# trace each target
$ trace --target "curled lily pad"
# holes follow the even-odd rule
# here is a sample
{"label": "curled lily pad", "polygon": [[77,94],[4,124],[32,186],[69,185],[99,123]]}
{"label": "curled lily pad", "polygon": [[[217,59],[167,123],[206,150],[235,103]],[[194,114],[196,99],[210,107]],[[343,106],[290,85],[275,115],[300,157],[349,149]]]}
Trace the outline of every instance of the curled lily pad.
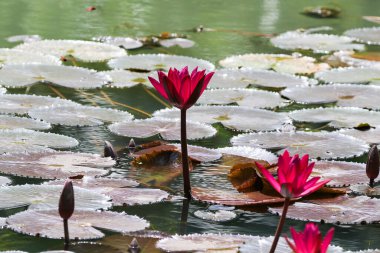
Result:
{"label": "curled lily pad", "polygon": [[[181,123],[179,119],[149,118],[151,119],[137,120],[126,122],[121,122],[115,123],[109,126],[110,131],[114,133],[119,135],[133,137],[144,138],[159,134],[163,139],[170,140],[180,140],[180,123]],[[188,121],[187,123],[188,139],[198,139],[210,137],[216,134],[216,129],[208,125],[202,124],[201,123]]]}
{"label": "curled lily pad", "polygon": [[92,40],[112,45],[126,49],[134,49],[139,48],[143,46],[143,44],[141,41],[128,37],[121,37],[103,36],[99,36],[101,37],[96,37],[92,38]]}
{"label": "curled lily pad", "polygon": [[214,212],[212,211],[200,210],[198,210],[194,212],[194,216],[195,216],[201,219],[208,220],[212,221],[219,222],[229,221],[235,219],[237,216],[235,212],[223,210],[218,210]]}
{"label": "curled lily pad", "polygon": [[273,69],[277,71],[277,72],[293,74],[311,74],[317,71],[325,70],[330,68],[328,64],[324,63],[315,63],[315,59],[311,57],[306,57],[299,54],[288,55],[282,54],[247,54],[243,55],[230,56],[218,62],[220,65],[226,68],[239,68],[243,67],[257,69],[262,70],[269,69]]}
{"label": "curled lily pad", "polygon": [[38,53],[18,50],[14,49],[2,48],[0,50],[0,64],[1,66],[5,65],[18,64],[34,64],[57,65],[62,65],[62,63],[58,57],[55,57],[50,55],[46,55]]}
{"label": "curled lily pad", "polygon": [[281,95],[286,97],[299,103],[315,104],[336,103],[337,106],[348,107],[357,107],[375,109],[380,109],[380,105],[376,103],[380,98],[380,87],[373,85],[365,85],[343,84],[335,84],[331,85],[326,85],[303,87],[296,87],[288,88],[282,91],[281,90]]}
{"label": "curled lily pad", "polygon": [[41,40],[22,44],[15,47],[15,49],[26,51],[34,52],[38,52],[46,54],[53,55],[59,57],[64,56],[71,55],[78,59],[82,61],[94,62],[95,61],[104,61],[112,58],[119,57],[127,55],[126,54],[125,50],[113,45],[109,45],[97,42],[84,41],[76,40]]}
{"label": "curled lily pad", "polygon": [[294,50],[299,49],[308,50],[312,50],[317,53],[328,53],[332,51],[347,50],[359,50],[363,51],[365,49],[364,45],[360,44],[353,43],[354,40],[348,37],[335,35],[311,33],[295,31],[290,31],[279,35],[271,39],[271,43],[276,47],[283,49]]}
{"label": "curled lily pad", "polygon": [[380,69],[371,67],[351,68],[340,68],[329,70],[319,72],[315,74],[315,77],[325,82],[332,83],[366,83],[380,85]]}
{"label": "curled lily pad", "polygon": [[165,39],[159,40],[159,44],[164,47],[169,47],[178,46],[182,48],[189,48],[194,46],[195,44],[195,42],[191,40],[183,38],[175,38],[171,39]]}
{"label": "curled lily pad", "polygon": [[[38,210],[54,209],[56,213],[60,194],[62,190],[62,186],[44,185],[18,185],[16,186],[6,186],[0,187],[0,209],[10,209],[25,206],[29,206],[29,209]],[[102,208],[107,209],[111,204],[109,198],[99,193],[77,187],[74,187],[75,195],[75,208],[78,209],[94,210]]]}
{"label": "curled lily pad", "polygon": [[[201,162],[209,162],[217,160],[221,158],[222,156],[221,152],[218,151],[220,150],[211,149],[199,146],[192,145],[188,145],[188,154],[191,159]],[[178,151],[181,152],[181,145],[179,144],[170,144],[172,145],[176,147],[177,147]]]}
{"label": "curled lily pad", "polygon": [[66,66],[42,65],[31,64],[27,65],[7,65],[0,69],[0,84],[4,86],[15,87],[20,87],[29,86],[39,82],[56,84],[62,86],[72,88],[97,88],[111,81],[109,76],[85,68]]}
{"label": "curled lily pad", "polygon": [[[97,211],[92,211],[76,210],[69,221],[70,235],[73,238],[77,238],[80,240],[100,238],[106,236],[98,229],[124,233],[143,230],[149,226],[149,223],[145,220],[136,216],[126,215],[128,214],[106,211],[101,212]],[[19,233],[27,234],[33,236],[45,237],[55,239],[60,239],[64,237],[61,218],[56,210],[28,210],[8,217],[7,222],[9,228]]]}
{"label": "curled lily pad", "polygon": [[[241,131],[255,130],[257,131],[272,130],[279,129],[285,123],[289,122],[289,118],[283,114],[265,110],[242,107],[234,106],[196,106],[191,108],[187,112],[187,118],[190,120],[211,124],[219,122],[228,128]],[[175,108],[170,109],[165,109],[157,111],[153,114],[155,117],[170,118],[180,118],[180,111]]]}
{"label": "curled lily pad", "polygon": [[255,148],[247,146],[237,146],[233,147],[230,147],[218,148],[217,151],[226,154],[234,155],[238,156],[245,157],[252,159],[261,160],[267,161],[268,163],[272,164],[276,163],[278,159],[277,156],[272,153],[260,148]]}
{"label": "curled lily pad", "polygon": [[301,110],[293,111],[289,113],[289,117],[298,122],[323,123],[328,123],[329,126],[336,128],[350,128],[359,126],[361,124],[368,124],[371,126],[376,126],[380,125],[380,112],[371,111],[364,109],[352,107],[336,107],[334,108],[325,108],[305,109]]}
{"label": "curled lily pad", "polygon": [[[364,183],[355,184],[350,186],[350,189],[354,195],[364,195],[370,197],[380,197],[380,190],[379,186],[375,185],[375,187],[371,187],[367,184],[363,182]],[[368,181],[368,180],[369,179],[365,180]]]}
{"label": "curled lily pad", "polygon": [[371,129],[364,131],[359,130],[355,129],[343,129],[339,130],[339,132],[345,135],[351,136],[366,142],[366,143],[370,145],[375,144],[380,144],[380,128],[371,128]]}
{"label": "curled lily pad", "polygon": [[37,35],[14,35],[16,36],[11,36],[6,38],[7,41],[12,43],[17,42],[29,42],[38,41],[42,39],[41,36]]}
{"label": "curled lily pad", "polygon": [[105,122],[128,121],[132,120],[133,116],[126,111],[121,111],[114,109],[89,106],[76,105],[74,106],[55,106],[47,108],[41,108],[33,109],[29,111],[29,115],[34,118],[41,119],[53,124],[56,124],[72,126],[92,126],[101,125]]}
{"label": "curled lily pad", "polygon": [[171,68],[175,68],[180,69],[186,66],[191,70],[197,67],[200,69],[205,69],[209,71],[213,70],[215,68],[213,64],[205,60],[199,59],[194,58],[186,56],[171,55],[157,54],[142,54],[138,55],[133,55],[122,57],[108,61],[108,65],[113,69],[134,69],[150,71],[155,70],[163,70],[167,71]]}
{"label": "curled lily pad", "polygon": [[[235,137],[233,137],[231,141],[234,146],[248,146],[276,150],[278,154],[282,154],[286,148],[291,154],[309,154],[311,158],[320,158],[324,159],[335,158],[346,158],[355,156],[359,156],[368,151],[368,145],[364,142],[358,139],[335,132],[300,132],[291,133],[287,132],[271,132],[259,133],[241,134]],[[346,149],[349,145],[350,149]]]}
{"label": "curled lily pad", "polygon": [[249,89],[219,89],[217,90],[206,90],[197,102],[199,104],[207,104],[211,105],[214,104],[221,105],[219,104],[226,105],[236,103],[241,106],[244,106],[252,108],[272,108],[285,105],[285,100],[281,98],[278,93],[259,90]]}
{"label": "curled lily pad", "polygon": [[0,113],[12,113],[23,114],[27,113],[31,109],[41,107],[48,107],[56,105],[79,105],[72,101],[64,99],[59,98],[55,98],[47,96],[28,95],[12,94],[4,94],[0,96]]}
{"label": "curled lily pad", "polygon": [[341,52],[337,52],[333,55],[336,57],[341,61],[349,65],[349,66],[360,67],[370,67],[380,68],[380,53],[378,52],[364,52],[344,51],[339,51]]}
{"label": "curled lily pad", "polygon": [[5,115],[0,115],[0,129],[9,129],[24,128],[34,130],[46,130],[50,128],[51,126],[49,123],[42,121],[28,118],[24,117],[17,117]]}
{"label": "curled lily pad", "polygon": [[368,27],[366,28],[360,28],[348,30],[344,32],[344,35],[351,37],[358,41],[368,43],[366,44],[371,44],[380,45],[380,28],[378,27]]}
{"label": "curled lily pad", "polygon": [[[365,196],[349,197],[346,195],[327,199],[318,199],[307,202],[296,202],[288,208],[287,218],[301,220],[330,223],[345,224],[357,224],[376,223],[380,222],[380,215],[373,211],[378,209],[380,204],[380,199],[372,199]],[[282,210],[282,207],[272,207],[268,209],[272,213],[280,214]],[[313,213],[309,211],[313,209]]]}
{"label": "curled lily pad", "polygon": [[40,132],[30,130],[22,129],[15,129],[11,130],[0,130],[0,138],[2,141],[0,147],[0,153],[13,153],[34,152],[38,152],[51,150],[48,148],[69,148],[74,147],[78,145],[78,141],[76,139],[66,136],[57,134]]}
{"label": "curled lily pad", "polygon": [[158,80],[157,73],[158,72],[150,72],[146,73],[142,72],[135,72],[127,70],[113,70],[109,71],[101,72],[103,73],[110,76],[112,80],[111,86],[114,87],[121,88],[128,87],[126,88],[132,87],[139,84],[142,84],[149,87],[153,87],[148,79],[148,76],[152,77]]}
{"label": "curled lily pad", "polygon": [[82,176],[86,175],[89,176],[99,176],[107,174],[109,172],[104,168],[110,168],[117,162],[109,157],[102,157],[96,154],[64,152],[44,152],[42,153],[20,154],[12,154],[0,156],[0,171],[5,174],[8,174],[27,177],[47,179],[64,179],[69,177]]}

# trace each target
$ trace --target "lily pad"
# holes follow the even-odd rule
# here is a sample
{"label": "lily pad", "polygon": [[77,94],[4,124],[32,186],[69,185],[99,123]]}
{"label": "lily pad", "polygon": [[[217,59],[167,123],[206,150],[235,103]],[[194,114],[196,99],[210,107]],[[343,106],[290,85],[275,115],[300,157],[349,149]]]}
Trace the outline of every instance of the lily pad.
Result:
{"label": "lily pad", "polygon": [[169,47],[178,46],[182,48],[189,48],[194,46],[195,44],[195,42],[191,40],[183,38],[175,38],[171,39],[163,39],[159,40],[159,44],[164,47]]}
{"label": "lily pad", "polygon": [[[3,186],[11,184],[12,181],[8,178],[3,176],[0,176],[0,186]],[[2,226],[0,221],[0,227]]]}
{"label": "lily pad", "polygon": [[353,129],[343,129],[339,130],[339,132],[345,135],[351,136],[355,138],[359,139],[366,142],[366,143],[370,145],[375,144],[380,144],[380,128],[371,128],[371,129],[364,131]]}
{"label": "lily pad", "polygon": [[363,16],[362,18],[368,21],[375,23],[380,24],[380,17],[378,16]]}
{"label": "lily pad", "polygon": [[[60,194],[62,190],[62,186],[42,185],[18,185],[16,186],[6,186],[0,187],[0,209],[10,209],[25,206],[29,206],[29,209],[36,210],[42,210],[53,209],[58,214],[57,210]],[[74,187],[75,197],[75,209],[95,210],[101,208],[106,209],[111,206],[109,198],[99,193],[77,187]]]}
{"label": "lily pad", "polygon": [[29,42],[38,41],[42,39],[41,36],[37,35],[14,35],[16,36],[11,36],[6,38],[7,41],[12,43],[17,42],[25,42],[25,43]]}
{"label": "lily pad", "polygon": [[52,55],[46,55],[38,53],[18,50],[14,49],[2,48],[0,48],[0,66],[16,64],[16,65],[21,64],[33,64],[56,65],[62,65],[62,63],[58,57],[50,56]]}
{"label": "lily pad", "polygon": [[122,37],[102,36],[98,36],[100,37],[96,37],[92,38],[92,40],[103,43],[112,45],[126,49],[134,49],[139,48],[143,46],[143,44],[141,41],[128,37]]}
{"label": "lily pad", "polygon": [[240,106],[245,106],[251,108],[271,108],[283,106],[285,105],[285,100],[281,98],[278,93],[259,90],[249,89],[219,89],[217,90],[206,90],[197,102],[198,104],[219,105],[226,105],[234,103],[238,104]]}
{"label": "lily pad", "polygon": [[276,164],[278,159],[277,156],[272,153],[260,148],[255,148],[247,146],[236,146],[234,147],[230,147],[218,148],[217,151],[222,153],[225,154],[234,155],[248,158],[253,159],[266,161],[271,164]]}
{"label": "lily pad", "polygon": [[334,56],[338,57],[339,60],[349,65],[349,66],[360,67],[369,67],[380,68],[380,53],[378,52],[361,52],[345,51],[335,52]]}
{"label": "lily pad", "polygon": [[378,27],[367,27],[365,28],[358,28],[345,31],[344,34],[345,35],[355,39],[355,40],[369,44],[380,45],[380,28]]}
{"label": "lily pad", "polygon": [[104,61],[112,58],[121,57],[126,55],[126,51],[116,46],[96,42],[75,40],[43,40],[39,41],[35,41],[28,43],[26,43],[16,46],[15,49],[31,52],[38,52],[51,55],[58,57],[64,56],[71,55],[78,59],[78,60],[91,62],[100,61]]}
{"label": "lily pad", "polygon": [[157,73],[158,72],[150,72],[146,73],[140,72],[135,72],[127,70],[111,70],[113,71],[108,71],[100,72],[110,76],[112,80],[111,86],[113,87],[122,88],[127,88],[132,87],[136,85],[142,84],[150,88],[153,88],[148,78],[148,76],[152,77],[158,80]]}
{"label": "lily pad", "polygon": [[115,165],[116,161],[109,157],[102,157],[96,154],[64,152],[42,152],[44,153],[21,154],[0,155],[0,171],[5,174],[8,174],[27,177],[47,179],[65,179],[69,177],[82,176],[99,176],[107,174],[109,172],[104,168],[109,168]]}
{"label": "lily pad", "polygon": [[[69,221],[70,236],[81,240],[101,238],[105,236],[99,229],[115,232],[125,233],[143,230],[149,226],[149,223],[145,220],[136,216],[126,215],[128,214],[106,211],[101,212],[95,211],[76,210]],[[8,227],[16,232],[30,235],[55,239],[60,239],[64,237],[62,226],[62,219],[56,210],[28,210],[11,216],[7,218]]]}
{"label": "lily pad", "polygon": [[232,220],[236,218],[237,217],[236,213],[232,211],[222,210],[212,211],[202,210],[198,210],[194,212],[194,216],[201,219],[206,220],[217,222],[223,222]]}
{"label": "lily pad", "polygon": [[28,118],[24,117],[17,117],[5,115],[0,115],[0,129],[9,129],[24,128],[34,130],[46,130],[50,128],[52,127],[49,123],[42,121]]}
{"label": "lily pad", "polygon": [[[350,189],[354,195],[362,195],[370,197],[380,197],[380,190],[379,186],[375,185],[375,187],[371,187],[366,183],[358,183],[360,184],[355,184],[350,186]],[[368,182],[368,179],[367,180]]]}
{"label": "lily pad", "polygon": [[330,83],[366,83],[380,85],[380,68],[363,67],[359,68],[355,68],[349,67],[351,68],[339,68],[315,73],[315,77],[325,82]]}
{"label": "lily pad", "polygon": [[[180,140],[181,130],[180,132],[181,124],[180,119],[149,118],[149,119],[129,121],[130,122],[121,122],[115,123],[109,126],[110,131],[116,134],[123,136],[136,137],[141,138],[145,138],[159,134],[163,139],[170,140]],[[187,121],[187,132],[188,130],[187,139],[198,139],[210,137],[216,134],[216,129],[208,125],[195,122]]]}
{"label": "lily pad", "polygon": [[32,85],[39,82],[46,83],[51,83],[70,88],[85,89],[101,87],[111,81],[110,77],[104,74],[99,73],[95,71],[84,68],[67,66],[41,65],[31,64],[27,65],[7,65],[0,69],[0,85],[11,87],[23,87]]}
{"label": "lily pad", "polygon": [[[283,114],[265,110],[234,106],[194,106],[187,111],[187,118],[190,120],[210,124],[219,122],[226,127],[234,130],[245,131],[253,130],[258,131],[273,130],[280,129],[282,125],[289,122],[289,118]],[[165,109],[154,112],[153,116],[163,118],[180,118],[180,111],[176,107],[171,109]]]}
{"label": "lily pad", "polygon": [[194,58],[186,56],[171,55],[157,54],[142,54],[136,55],[126,56],[111,60],[107,64],[113,69],[133,69],[149,71],[156,70],[163,70],[167,71],[171,68],[181,69],[186,66],[191,70],[196,67],[210,71],[214,70],[215,66],[211,63],[205,60],[199,59]]}
{"label": "lily pad", "polygon": [[105,122],[130,121],[134,116],[126,111],[120,111],[115,109],[96,107],[90,106],[74,105],[76,106],[55,106],[47,108],[41,108],[33,109],[29,111],[29,115],[34,118],[41,119],[50,123],[71,126],[92,126],[101,125]]}
{"label": "lily pad", "polygon": [[376,126],[380,125],[380,112],[371,111],[364,109],[352,107],[336,107],[334,108],[325,108],[305,109],[293,111],[289,113],[289,117],[298,122],[323,123],[328,123],[329,126],[336,128],[352,128],[364,123],[368,124],[371,126]]}
{"label": "lily pad", "polygon": [[[188,154],[191,159],[201,162],[209,162],[217,160],[221,158],[222,156],[221,152],[218,151],[220,150],[215,149],[211,149],[199,146],[191,145],[187,145],[188,149]],[[177,147],[178,151],[181,152],[181,145],[179,144],[170,144],[172,145],[176,147]]]}
{"label": "lily pad", "polygon": [[337,158],[345,158],[359,156],[368,151],[369,147],[366,143],[358,139],[335,132],[302,132],[301,131],[292,133],[286,132],[269,132],[259,133],[241,134],[232,138],[231,141],[234,146],[247,146],[259,148],[272,149],[277,151],[277,154],[282,154],[285,149],[289,151],[292,154],[301,154],[299,155],[309,154],[311,158],[320,158],[324,159]]}

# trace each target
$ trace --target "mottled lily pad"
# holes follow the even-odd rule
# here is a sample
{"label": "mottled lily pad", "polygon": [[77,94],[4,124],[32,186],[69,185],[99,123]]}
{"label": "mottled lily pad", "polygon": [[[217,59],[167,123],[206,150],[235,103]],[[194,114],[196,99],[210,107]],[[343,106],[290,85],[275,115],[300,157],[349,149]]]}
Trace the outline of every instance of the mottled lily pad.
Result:
{"label": "mottled lily pad", "polygon": [[[372,199],[365,196],[349,197],[346,195],[334,198],[313,200],[309,202],[296,202],[288,208],[287,218],[301,220],[319,222],[343,224],[357,224],[376,223],[380,222],[380,214],[373,211],[378,209],[380,205],[380,199]],[[282,210],[282,207],[273,207],[268,209],[272,213],[281,214]],[[310,210],[314,210],[311,213]]]}
{"label": "mottled lily pad", "polygon": [[64,179],[69,177],[82,176],[99,176],[107,174],[109,172],[104,168],[109,168],[116,164],[116,161],[109,157],[102,157],[96,154],[64,152],[42,152],[44,153],[21,154],[0,155],[0,169],[1,173],[35,178],[50,179]]}
{"label": "mottled lily pad", "polygon": [[341,52],[337,52],[333,55],[335,56],[341,61],[349,65],[349,66],[360,67],[370,67],[380,68],[380,53],[378,52],[364,52],[344,51],[339,51]]}
{"label": "mottled lily pad", "polygon": [[114,70],[110,71],[101,72],[103,73],[110,76],[112,80],[111,86],[113,87],[122,88],[126,87],[127,88],[132,87],[139,84],[142,84],[146,86],[151,88],[153,87],[148,79],[148,76],[152,77],[158,80],[157,73],[158,72],[150,72],[146,73],[142,72],[135,72],[127,70]]}
{"label": "mottled lily pad", "polygon": [[55,124],[65,125],[72,126],[92,126],[101,125],[105,122],[130,121],[134,116],[126,111],[120,111],[115,109],[87,106],[75,105],[77,106],[55,106],[47,108],[41,108],[33,109],[29,111],[29,115],[34,118],[41,119],[50,123]]}
{"label": "mottled lily pad", "polygon": [[323,123],[328,123],[329,126],[336,128],[351,128],[356,127],[361,124],[368,124],[371,126],[376,126],[380,125],[380,112],[371,111],[364,109],[352,107],[336,107],[334,108],[326,108],[304,109],[290,112],[289,117],[298,122]]}
{"label": "mottled lily pad", "polygon": [[[159,134],[163,139],[170,140],[180,140],[180,127],[181,123],[179,119],[169,119],[149,118],[151,119],[137,120],[126,122],[121,122],[115,123],[109,126],[110,131],[114,133],[119,135],[133,137],[144,138]],[[210,137],[216,134],[216,129],[208,125],[195,122],[187,121],[187,139],[198,139]]]}
{"label": "mottled lily pad", "polygon": [[[371,187],[367,184],[366,183],[362,183],[360,184],[355,184],[350,186],[350,189],[354,195],[364,195],[370,197],[380,197],[380,187],[377,185],[374,186],[376,187]],[[368,182],[368,179],[367,180]]]}
{"label": "mottled lily pad", "polygon": [[164,47],[169,47],[178,46],[182,48],[189,48],[194,46],[195,44],[195,42],[191,40],[183,38],[175,38],[171,39],[165,39],[159,40],[159,44]]}
{"label": "mottled lily pad", "polygon": [[247,146],[234,146],[236,147],[232,147],[218,148],[217,151],[226,154],[234,155],[238,156],[245,157],[252,159],[267,161],[268,163],[272,164],[276,163],[278,159],[277,156],[272,153],[260,148],[255,148]]}
{"label": "mottled lily pad", "polygon": [[103,36],[99,36],[101,37],[96,37],[92,38],[92,40],[112,45],[126,49],[134,49],[139,48],[143,46],[143,44],[141,41],[128,37],[121,37]]}
{"label": "mottled lily pad", "polygon": [[[16,186],[6,186],[0,187],[0,209],[10,209],[25,206],[29,206],[29,209],[38,210],[54,209],[55,213],[58,206],[59,197],[62,190],[62,186],[40,185],[18,185]],[[75,208],[78,209],[94,210],[102,208],[106,209],[111,206],[109,198],[99,193],[78,187],[74,187],[75,197]]]}
{"label": "mottled lily pad", "polygon": [[25,43],[29,42],[38,41],[42,39],[41,36],[37,35],[14,35],[16,36],[11,36],[6,38],[7,41],[12,43],[17,42],[25,42]]}
{"label": "mottled lily pad", "polygon": [[181,69],[186,66],[191,70],[197,67],[200,69],[205,69],[209,71],[214,70],[214,65],[206,60],[198,59],[186,56],[171,55],[155,54],[142,54],[138,55],[125,56],[115,59],[109,61],[108,64],[112,69],[134,69],[150,71],[155,70],[163,70],[167,71],[171,68]]}
{"label": "mottled lily pad", "polygon": [[[145,220],[136,216],[133,216],[122,213],[106,211],[101,212],[97,211],[92,211],[76,210],[69,221],[70,237],[81,240],[101,238],[105,236],[99,229],[115,232],[125,233],[143,230],[149,226],[149,223]],[[16,232],[30,235],[55,239],[60,239],[64,237],[62,226],[62,219],[56,210],[28,210],[11,216],[7,218],[8,227]]]}
{"label": "mottled lily pad", "polygon": [[311,74],[318,71],[325,70],[330,68],[328,64],[324,63],[315,63],[315,59],[311,57],[306,57],[299,54],[288,55],[282,54],[247,54],[243,55],[230,56],[218,62],[220,65],[226,68],[239,68],[244,67],[262,70],[269,69],[273,69],[279,72],[293,74]]}
{"label": "mottled lily pad", "polygon": [[287,132],[268,132],[264,133],[258,133],[242,134],[232,138],[231,142],[235,146],[248,146],[276,150],[278,154],[282,154],[286,148],[291,154],[301,154],[299,155],[309,154],[311,158],[320,158],[324,159],[335,158],[345,158],[359,156],[368,151],[368,145],[364,142],[358,139],[335,132],[295,132],[291,133]]}
{"label": "mottled lily pad", "polygon": [[380,105],[376,101],[380,101],[380,87],[372,85],[337,84],[332,85],[326,85],[303,87],[296,87],[288,88],[282,91],[281,90],[281,95],[286,97],[299,103],[314,104],[336,103],[337,106],[348,107],[357,107],[375,109],[380,109]]}
{"label": "mottled lily pad", "polygon": [[214,212],[212,211],[202,210],[198,210],[194,212],[194,216],[201,219],[206,220],[217,222],[223,222],[232,220],[236,218],[237,216],[235,212],[231,211],[222,210],[218,210]]}
{"label": "mottled lily pad", "polygon": [[113,45],[109,45],[97,42],[84,41],[76,40],[41,40],[22,44],[15,47],[15,49],[32,52],[38,52],[46,54],[53,55],[59,57],[64,56],[71,55],[78,59],[78,60],[91,62],[98,61],[104,61],[112,58],[119,57],[127,55],[126,54],[125,50]]}
{"label": "mottled lily pad", "polygon": [[366,28],[359,28],[348,30],[344,32],[344,35],[351,37],[358,41],[368,43],[366,44],[371,44],[380,45],[380,28],[378,27],[368,27]]}
{"label": "mottled lily pad", "polygon": [[380,85],[380,68],[363,67],[361,68],[349,68],[340,68],[329,70],[319,72],[315,74],[315,77],[325,82],[330,83],[366,83]]}
{"label": "mottled lily pad", "polygon": [[0,115],[0,129],[9,129],[24,128],[34,130],[46,130],[50,128],[51,126],[49,123],[42,121],[28,118],[24,117],[17,117],[5,115]]}
{"label": "mottled lily pad", "polygon": [[235,103],[241,106],[245,106],[251,108],[271,108],[283,106],[285,105],[285,100],[281,98],[278,93],[259,90],[249,89],[220,89],[216,90],[206,90],[197,102],[198,104],[219,105],[226,105]]}
{"label": "mottled lily pad", "polygon": [[[273,130],[281,128],[282,125],[289,122],[289,118],[283,114],[265,110],[234,106],[194,106],[187,111],[187,116],[188,120],[196,121],[204,123],[211,124],[219,122],[228,128],[241,131],[255,130],[258,131]],[[157,111],[153,114],[155,117],[170,118],[180,118],[180,111],[175,108],[170,109],[165,109]]]}
{"label": "mottled lily pad", "polygon": [[7,65],[16,64],[33,64],[56,65],[62,65],[62,63],[58,57],[55,57],[50,55],[46,55],[38,53],[18,50],[14,49],[2,48],[0,50],[0,66]]}
{"label": "mottled lily pad", "polygon": [[364,131],[353,129],[343,129],[339,130],[339,132],[345,135],[351,136],[366,142],[366,143],[370,145],[375,144],[380,144],[380,128],[371,128],[371,129]]}
{"label": "mottled lily pad", "polygon": [[87,88],[87,89],[100,87],[105,84],[111,81],[110,77],[104,74],[84,68],[68,66],[38,65],[34,64],[24,65],[7,65],[0,69],[0,85],[12,87],[20,87],[29,86],[39,82],[46,83],[51,83],[65,87],[82,89]]}

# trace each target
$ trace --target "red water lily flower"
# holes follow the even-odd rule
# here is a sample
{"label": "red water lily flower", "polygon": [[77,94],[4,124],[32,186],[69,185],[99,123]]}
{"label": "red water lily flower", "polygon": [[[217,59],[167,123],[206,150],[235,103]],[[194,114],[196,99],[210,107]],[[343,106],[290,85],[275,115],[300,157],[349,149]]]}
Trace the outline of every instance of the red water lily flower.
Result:
{"label": "red water lily flower", "polygon": [[324,239],[322,241],[322,236],[318,228],[318,226],[313,223],[308,223],[305,227],[304,231],[297,232],[294,228],[291,227],[291,232],[294,243],[292,243],[286,236],[285,238],[287,242],[291,248],[295,253],[323,253],[327,252],[328,247],[333,237],[334,233],[334,228],[331,228],[327,233]]}
{"label": "red water lily flower", "polygon": [[325,180],[318,182],[321,177],[314,177],[308,180],[314,166],[314,162],[308,164],[309,156],[305,155],[300,159],[298,155],[291,157],[287,150],[278,158],[278,178],[277,180],[273,177],[271,173],[266,170],[263,166],[258,163],[255,163],[261,172],[278,193],[279,192],[284,198],[300,198],[306,195],[310,194],[314,192],[325,185],[325,184],[331,180]]}
{"label": "red water lily flower", "polygon": [[149,76],[149,79],[152,84],[160,94],[174,106],[180,109],[187,109],[191,107],[198,99],[206,88],[214,72],[208,73],[206,76],[205,70],[199,71],[197,67],[192,71],[191,75],[189,74],[188,67],[185,67],[180,71],[175,68],[170,68],[167,75],[163,71],[158,71],[158,75],[159,81]]}

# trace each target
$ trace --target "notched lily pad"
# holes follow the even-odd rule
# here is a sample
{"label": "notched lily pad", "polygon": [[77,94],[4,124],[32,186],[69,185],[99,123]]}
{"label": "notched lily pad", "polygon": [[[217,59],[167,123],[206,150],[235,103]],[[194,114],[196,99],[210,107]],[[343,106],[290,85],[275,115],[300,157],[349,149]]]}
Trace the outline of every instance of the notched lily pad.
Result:
{"label": "notched lily pad", "polygon": [[55,57],[50,55],[46,55],[38,53],[18,50],[14,49],[2,48],[0,48],[0,66],[16,64],[34,64],[57,65],[62,65],[62,63],[58,57]]}
{"label": "notched lily pad", "polygon": [[46,130],[50,128],[51,126],[49,123],[42,121],[28,118],[24,117],[17,117],[5,115],[0,115],[0,129],[11,129],[24,128],[34,130]]}
{"label": "notched lily pad", "polygon": [[380,84],[380,68],[368,67],[354,68],[350,67],[348,68],[340,68],[323,71],[315,73],[315,77],[325,82],[332,83],[366,83],[378,85]]}
{"label": "notched lily pad", "polygon": [[111,87],[124,88],[124,87],[128,88],[137,85],[141,84],[146,86],[150,88],[153,88],[148,78],[148,76],[152,77],[158,80],[157,73],[158,72],[146,72],[148,73],[140,72],[135,72],[127,70],[110,70],[112,71],[107,71],[101,72],[111,77],[112,80]]}
{"label": "notched lily pad", "polygon": [[358,41],[367,43],[368,44],[380,45],[380,28],[378,27],[368,27],[364,28],[359,28],[348,30],[344,32],[344,35],[351,37]]}
{"label": "notched lily pad", "polygon": [[141,41],[128,37],[122,37],[102,36],[98,36],[100,37],[96,37],[92,38],[92,40],[103,43],[112,45],[126,49],[134,49],[139,48],[143,46],[143,44]]}
{"label": "notched lily pad", "polygon": [[236,213],[232,211],[222,210],[212,211],[202,210],[198,210],[194,212],[194,216],[201,219],[206,220],[217,222],[223,222],[232,220],[236,218],[237,217]]}

